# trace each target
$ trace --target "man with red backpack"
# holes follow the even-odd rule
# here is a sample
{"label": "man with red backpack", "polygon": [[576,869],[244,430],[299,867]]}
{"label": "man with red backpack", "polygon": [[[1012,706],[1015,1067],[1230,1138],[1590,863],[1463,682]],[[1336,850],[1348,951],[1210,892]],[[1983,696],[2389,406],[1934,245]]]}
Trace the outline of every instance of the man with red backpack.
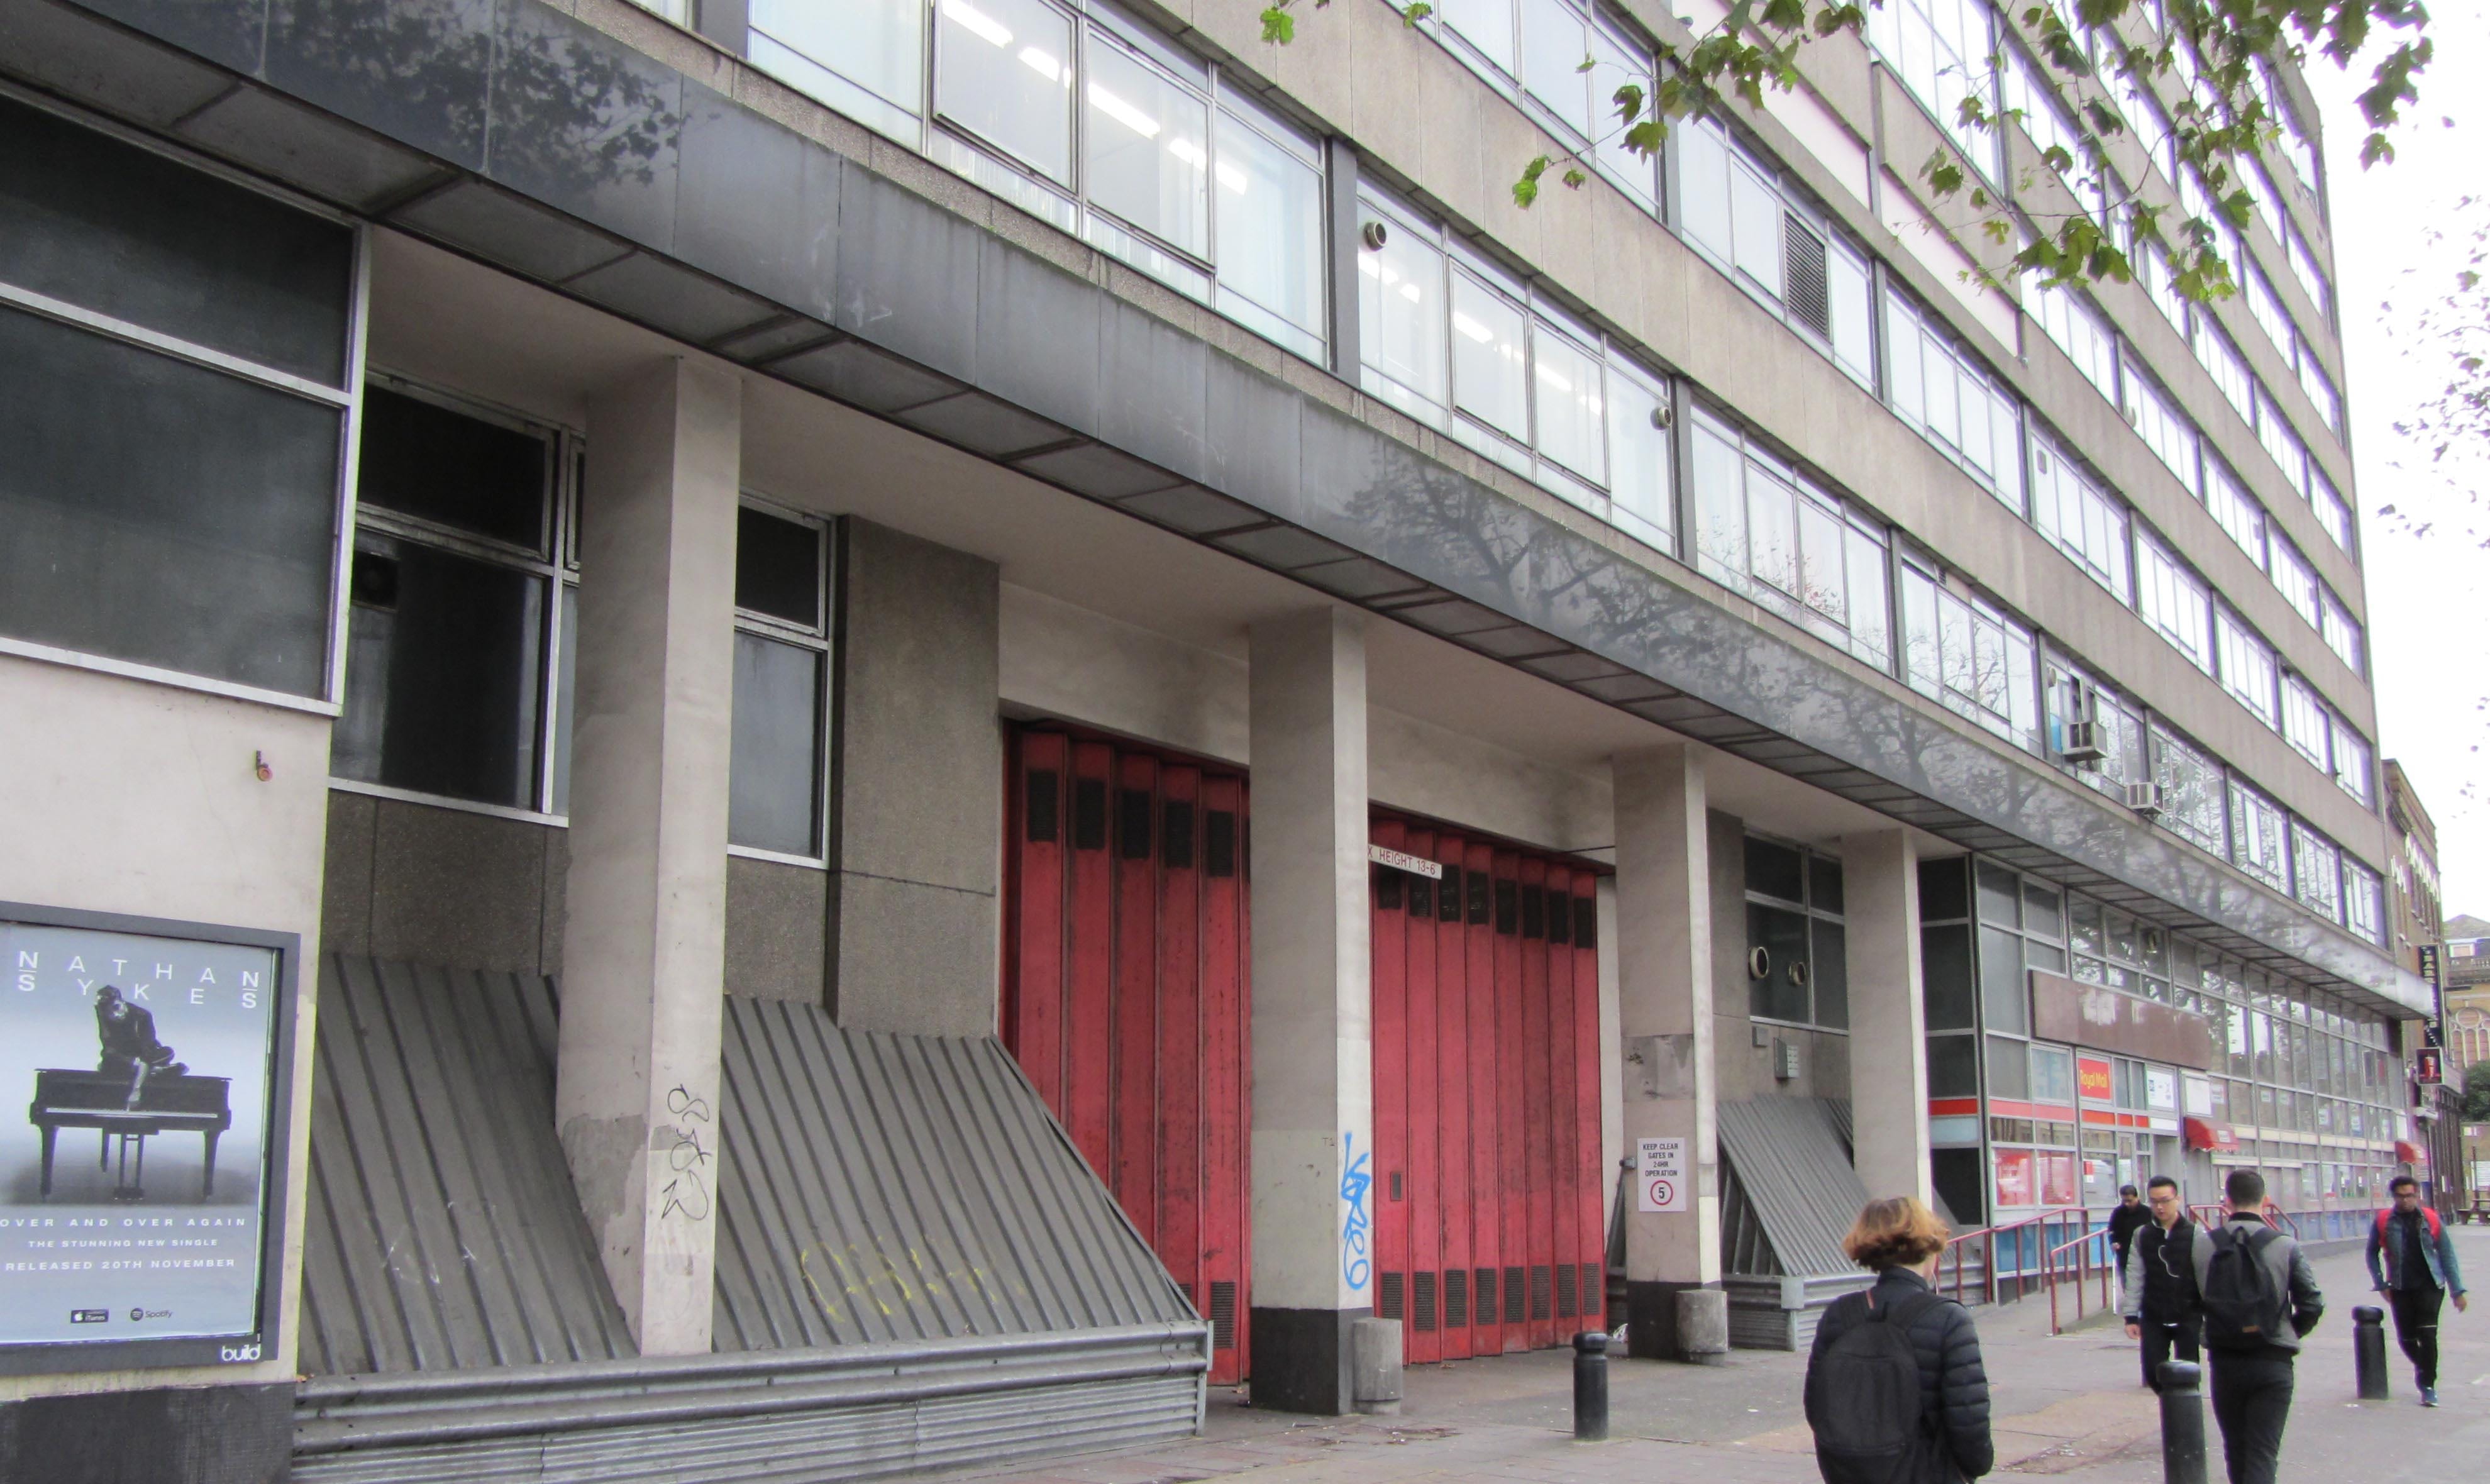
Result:
{"label": "man with red backpack", "polygon": [[2443,1301],[2451,1293],[2458,1312],[2469,1306],[2453,1245],[2437,1211],[2422,1204],[2417,1179],[2402,1174],[2389,1182],[2393,1207],[2378,1213],[2366,1245],[2366,1262],[2373,1288],[2387,1300],[2394,1319],[2399,1345],[2414,1365],[2423,1407],[2437,1408],[2438,1330]]}
{"label": "man with red backpack", "polygon": [[2279,1450],[2295,1386],[2295,1361],[2304,1336],[2316,1326],[2325,1307],[2308,1262],[2295,1239],[2270,1226],[2262,1214],[2267,1187],[2257,1171],[2237,1168],[2225,1178],[2226,1220],[2189,1244],[2197,1311],[2203,1320],[2203,1342],[2212,1362],[2212,1405],[2223,1438],[2230,1484],[2274,1484]]}

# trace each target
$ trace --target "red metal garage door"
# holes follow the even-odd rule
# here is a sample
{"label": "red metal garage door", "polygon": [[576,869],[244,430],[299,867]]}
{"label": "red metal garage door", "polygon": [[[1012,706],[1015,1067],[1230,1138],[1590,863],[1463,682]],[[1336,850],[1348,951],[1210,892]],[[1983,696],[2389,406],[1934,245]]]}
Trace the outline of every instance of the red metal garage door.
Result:
{"label": "red metal garage door", "polygon": [[1440,866],[1440,879],[1378,863],[1372,895],[1375,1126],[1378,1160],[1377,1314],[1403,1320],[1405,1358],[1420,1362],[1559,1345],[1578,1329],[1600,1325],[1604,1279],[1595,876],[1576,863],[1380,813],[1373,824],[1373,843]]}
{"label": "red metal garage door", "polygon": [[1015,730],[1010,754],[1002,1037],[1089,1163],[1214,1328],[1213,1382],[1231,1383],[1247,1375],[1248,1249],[1248,962],[1243,774],[1052,731]]}

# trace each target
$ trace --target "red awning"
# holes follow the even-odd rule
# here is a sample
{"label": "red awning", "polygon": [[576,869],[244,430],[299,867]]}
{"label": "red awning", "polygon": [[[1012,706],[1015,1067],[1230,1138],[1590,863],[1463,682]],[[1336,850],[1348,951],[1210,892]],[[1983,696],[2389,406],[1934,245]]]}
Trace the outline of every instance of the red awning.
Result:
{"label": "red awning", "polygon": [[2192,1150],[2210,1150],[2232,1151],[2239,1148],[2237,1137],[2230,1124],[2188,1116],[2183,1121],[2183,1130],[2186,1147]]}
{"label": "red awning", "polygon": [[2398,1162],[2417,1164],[2424,1163],[2427,1157],[2426,1152],[2419,1147],[2410,1142],[2398,1140],[2395,1145],[2395,1152]]}

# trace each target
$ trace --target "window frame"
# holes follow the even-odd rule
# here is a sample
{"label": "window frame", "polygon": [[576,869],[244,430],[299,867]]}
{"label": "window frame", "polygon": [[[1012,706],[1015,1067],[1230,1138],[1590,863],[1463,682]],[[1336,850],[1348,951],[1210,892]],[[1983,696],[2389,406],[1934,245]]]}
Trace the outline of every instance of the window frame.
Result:
{"label": "window frame", "polygon": [[804,855],[728,842],[729,856],[793,865],[826,869],[832,779],[830,762],[836,676],[833,668],[838,595],[837,589],[838,529],[833,519],[774,499],[748,486],[739,491],[738,506],[811,530],[816,538],[817,561],[817,622],[809,626],[736,604],[732,628],[737,636],[748,634],[817,654],[820,682],[815,698],[815,746],[813,758],[813,854]]}

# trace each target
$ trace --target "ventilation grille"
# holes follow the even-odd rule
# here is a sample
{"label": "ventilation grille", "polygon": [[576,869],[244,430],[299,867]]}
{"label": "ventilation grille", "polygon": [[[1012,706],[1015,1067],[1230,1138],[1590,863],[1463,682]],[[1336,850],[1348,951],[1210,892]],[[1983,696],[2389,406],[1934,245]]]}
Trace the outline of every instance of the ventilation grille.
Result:
{"label": "ventilation grille", "polygon": [[1404,1316],[1404,1287],[1405,1275],[1396,1270],[1380,1274],[1378,1289],[1377,1317],[1389,1320],[1402,1320]]}
{"label": "ventilation grille", "polygon": [[1234,1281],[1221,1280],[1210,1284],[1211,1300],[1209,1317],[1213,1329],[1214,1350],[1227,1351],[1235,1349],[1235,1316],[1237,1286]]}
{"label": "ventilation grille", "polygon": [[1059,778],[1053,771],[1032,771],[1027,774],[1025,799],[1026,837],[1032,842],[1051,842],[1057,839],[1058,829]]}
{"label": "ventilation grille", "polygon": [[1461,867],[1447,864],[1438,893],[1438,919],[1443,922],[1458,923],[1462,917],[1462,893],[1463,877]]}
{"label": "ventilation grille", "polygon": [[1082,850],[1102,850],[1106,843],[1107,790],[1105,782],[1099,779],[1082,778],[1075,781],[1074,817],[1074,846]]}
{"label": "ventilation grille", "polygon": [[1195,811],[1192,803],[1173,800],[1165,803],[1162,832],[1162,853],[1165,865],[1172,870],[1187,870],[1193,868],[1195,850]]}
{"label": "ventilation grille", "polygon": [[1548,916],[1547,938],[1551,945],[1561,946],[1570,943],[1572,917],[1572,897],[1567,893],[1551,890],[1548,897]]}
{"label": "ventilation grille", "polygon": [[1414,1326],[1417,1331],[1432,1333],[1437,1328],[1437,1274],[1431,1270],[1420,1270],[1413,1275],[1413,1315]]}
{"label": "ventilation grille", "polygon": [[1403,902],[1402,874],[1389,866],[1375,866],[1374,872],[1374,898],[1376,910],[1399,911]]}
{"label": "ventilation grille", "polygon": [[1515,935],[1519,929],[1519,887],[1517,882],[1509,880],[1496,880],[1493,884],[1494,911],[1494,929],[1499,935]]}
{"label": "ventilation grille", "polygon": [[1558,1318],[1575,1318],[1578,1311],[1577,1266],[1563,1263],[1554,1267],[1555,1291],[1555,1311]]}
{"label": "ventilation grille", "polygon": [[1783,235],[1783,274],[1784,303],[1791,316],[1828,340],[1831,333],[1826,243],[1796,217],[1785,214]]}
{"label": "ventilation grille", "polygon": [[1524,1267],[1514,1266],[1504,1268],[1504,1305],[1503,1322],[1508,1324],[1518,1324],[1524,1322],[1525,1314]]}
{"label": "ventilation grille", "polygon": [[1124,789],[1118,792],[1119,855],[1125,859],[1147,859],[1152,854],[1152,799],[1148,790]]}
{"label": "ventilation grille", "polygon": [[1491,878],[1473,871],[1465,879],[1467,923],[1474,925],[1484,925],[1489,921],[1490,906]]}
{"label": "ventilation grille", "polygon": [[1207,811],[1204,829],[1204,871],[1212,878],[1226,878],[1235,875],[1236,836],[1236,816],[1231,810],[1213,810]]}
{"label": "ventilation grille", "polygon": [[1529,1316],[1532,1321],[1543,1321],[1550,1318],[1550,1268],[1545,1265],[1536,1265],[1530,1268]]}
{"label": "ventilation grille", "polygon": [[1601,1322],[1604,1327],[1607,1312],[1607,1273],[1604,1264],[1596,1263],[1580,1264],[1580,1311],[1583,1317]]}
{"label": "ventilation grille", "polygon": [[1530,940],[1544,940],[1547,936],[1547,897],[1543,888],[1536,887],[1526,887],[1521,889],[1520,900],[1521,937]]}
{"label": "ventilation grille", "polygon": [[1414,917],[1431,919],[1434,913],[1433,882],[1424,877],[1413,877],[1406,884],[1407,898],[1409,915]]}
{"label": "ventilation grille", "polygon": [[1443,1319],[1446,1328],[1462,1328],[1469,1324],[1468,1301],[1468,1271],[1462,1268],[1450,1268],[1443,1272]]}
{"label": "ventilation grille", "polygon": [[1597,912],[1595,899],[1587,897],[1576,897],[1574,904],[1574,943],[1580,948],[1595,948],[1597,945]]}
{"label": "ventilation grille", "polygon": [[1496,1324],[1497,1314],[1498,1273],[1494,1267],[1480,1267],[1475,1270],[1475,1291],[1476,1300],[1475,1323],[1481,1325]]}

